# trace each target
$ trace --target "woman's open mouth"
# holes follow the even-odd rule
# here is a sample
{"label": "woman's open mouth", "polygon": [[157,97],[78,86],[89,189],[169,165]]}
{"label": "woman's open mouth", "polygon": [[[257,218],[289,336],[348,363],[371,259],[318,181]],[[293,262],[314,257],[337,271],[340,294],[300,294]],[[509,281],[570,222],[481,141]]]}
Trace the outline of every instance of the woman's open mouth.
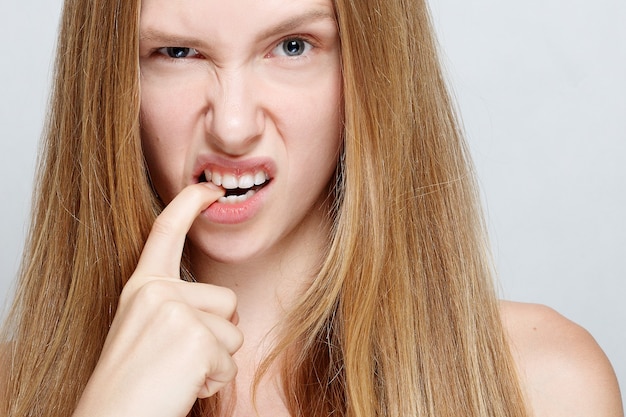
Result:
{"label": "woman's open mouth", "polygon": [[255,194],[259,190],[267,185],[270,181],[269,175],[265,171],[260,170],[253,172],[248,172],[237,175],[230,173],[223,173],[216,170],[205,170],[199,177],[198,182],[211,182],[216,185],[222,187],[225,191],[225,195],[219,198],[218,202],[224,204],[235,204],[244,202]]}

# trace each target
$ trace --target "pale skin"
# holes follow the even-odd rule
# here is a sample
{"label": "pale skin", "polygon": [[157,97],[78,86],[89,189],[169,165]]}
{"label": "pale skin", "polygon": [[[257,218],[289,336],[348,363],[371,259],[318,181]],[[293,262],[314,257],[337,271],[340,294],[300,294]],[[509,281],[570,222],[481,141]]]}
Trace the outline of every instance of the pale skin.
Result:
{"label": "pale skin", "polygon": [[593,338],[586,330],[547,307],[540,305],[506,302],[501,302],[501,312],[505,328],[508,332],[512,351],[529,406],[535,417],[561,416],[565,417],[602,416],[620,417],[624,415],[620,392],[614,371],[605,354]]}
{"label": "pale skin", "polygon": [[[234,379],[237,366],[234,353],[242,343],[243,333],[237,329],[235,292],[206,284],[181,282],[178,278],[178,268],[186,231],[202,208],[221,195],[222,191],[211,186],[193,185],[184,190],[159,217],[148,240],[136,272],[124,290],[122,305],[133,297],[142,307],[135,310],[141,317],[128,324],[129,307],[117,314],[98,366],[74,416],[183,416],[196,398],[211,395]],[[502,302],[502,313],[528,402],[536,417],[609,416],[620,417],[623,413],[617,381],[607,358],[592,337],[583,329],[546,307],[536,305]],[[260,415],[288,415],[280,403],[261,401]],[[251,411],[250,397],[240,398],[239,409]],[[149,339],[153,357],[138,352]],[[279,393],[264,389],[265,394],[280,399]],[[142,332],[134,328],[135,323],[145,326]],[[112,346],[114,339],[122,340],[116,347]],[[243,369],[245,376],[251,370]],[[150,329],[156,334],[148,335]]]}
{"label": "pale skin", "polygon": [[[143,0],[140,29],[140,58],[142,73],[142,133],[146,158],[155,188],[167,206],[155,222],[136,269],[123,291],[118,309],[98,363],[73,417],[185,417],[197,398],[206,398],[221,390],[226,399],[231,398],[236,385],[235,417],[255,415],[249,391],[258,362],[271,346],[273,330],[292,301],[313,278],[328,239],[327,196],[340,144],[341,116],[341,84],[338,37],[331,0],[201,1]],[[616,417],[623,416],[616,379],[605,356],[590,335],[551,310],[536,306],[502,302],[502,312],[526,395],[536,417],[583,416]],[[270,180],[259,187],[255,207],[246,207],[242,217],[220,200],[226,191],[205,178],[211,173],[241,175],[263,171]],[[261,416],[287,416],[276,375],[271,370],[258,388],[256,409]],[[179,275],[181,255],[187,239],[197,283],[182,282]]]}
{"label": "pale skin", "polygon": [[[160,215],[146,244],[136,271],[124,290],[120,310],[114,321],[101,358],[74,416],[184,416],[195,399],[211,395],[234,379],[237,367],[234,353],[242,343],[243,332],[237,328],[236,297],[234,292],[208,284],[183,282],[178,279],[178,266],[187,230],[201,210],[222,195],[222,191],[209,185],[198,184],[186,188]],[[526,304],[502,302],[502,313],[528,402],[536,417],[607,416],[624,416],[616,378],[606,357],[592,337],[583,329],[546,307]],[[280,403],[262,400],[258,407],[261,415],[288,415]],[[250,397],[240,398],[240,409],[250,410]]]}

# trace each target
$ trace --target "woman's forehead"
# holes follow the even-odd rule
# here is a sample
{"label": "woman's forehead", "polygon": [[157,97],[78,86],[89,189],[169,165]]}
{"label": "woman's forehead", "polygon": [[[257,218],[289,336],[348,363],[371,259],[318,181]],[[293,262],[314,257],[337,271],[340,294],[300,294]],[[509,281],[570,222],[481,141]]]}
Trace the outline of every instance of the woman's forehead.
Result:
{"label": "woman's forehead", "polygon": [[206,34],[213,37],[223,34],[238,34],[242,37],[248,33],[261,33],[265,31],[287,29],[291,26],[296,26],[303,21],[328,18],[334,20],[334,9],[332,0],[168,0],[142,0],[140,23],[140,28],[144,36],[154,32],[193,33],[200,35]]}

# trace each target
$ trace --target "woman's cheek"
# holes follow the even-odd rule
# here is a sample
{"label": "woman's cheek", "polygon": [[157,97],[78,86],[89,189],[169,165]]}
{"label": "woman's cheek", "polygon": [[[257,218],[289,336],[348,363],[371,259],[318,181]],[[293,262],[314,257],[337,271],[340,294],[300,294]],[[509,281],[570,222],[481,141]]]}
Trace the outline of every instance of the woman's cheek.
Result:
{"label": "woman's cheek", "polygon": [[184,153],[184,149],[179,141],[183,135],[172,135],[172,131],[176,128],[170,124],[165,112],[157,111],[158,105],[154,106],[155,102],[146,101],[153,105],[142,107],[141,116],[141,133],[142,149],[152,184],[161,199],[167,204],[177,193],[183,180],[182,175],[182,167],[177,167],[184,159],[184,155],[177,154]]}

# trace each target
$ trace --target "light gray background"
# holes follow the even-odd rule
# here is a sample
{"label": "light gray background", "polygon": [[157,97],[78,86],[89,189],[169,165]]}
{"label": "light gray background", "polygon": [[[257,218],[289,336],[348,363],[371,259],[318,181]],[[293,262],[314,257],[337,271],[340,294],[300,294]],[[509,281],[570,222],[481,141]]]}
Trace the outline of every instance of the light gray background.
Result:
{"label": "light gray background", "polygon": [[[612,361],[622,385],[626,388],[626,219],[626,24],[626,2],[622,0],[530,0],[523,2],[508,0],[433,0],[434,23],[439,30],[447,71],[460,107],[482,187],[504,298],[547,304],[589,329]],[[4,197],[0,209],[0,300],[6,298],[18,264],[28,212],[36,150],[48,94],[52,53],[61,1],[23,0],[19,2],[2,2],[0,77],[0,180]]]}

